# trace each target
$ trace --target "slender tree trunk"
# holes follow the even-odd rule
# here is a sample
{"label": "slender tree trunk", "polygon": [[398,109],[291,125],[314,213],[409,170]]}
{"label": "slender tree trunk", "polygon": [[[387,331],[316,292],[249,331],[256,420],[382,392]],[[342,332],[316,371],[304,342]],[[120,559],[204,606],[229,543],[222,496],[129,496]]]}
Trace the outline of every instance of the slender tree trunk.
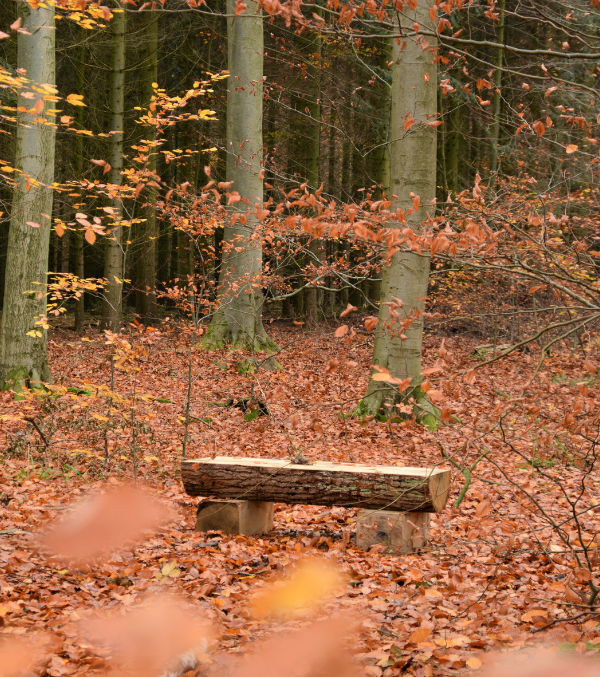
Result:
{"label": "slender tree trunk", "polygon": [[[85,29],[80,27],[78,31],[79,44],[75,61],[76,93],[80,95],[84,95],[85,71],[85,43],[84,39]],[[84,231],[80,227],[73,231],[74,247],[74,275],[80,279],[85,278],[84,253]],[[76,133],[74,141],[74,158],[73,165],[75,177],[81,177],[83,173],[83,144],[84,136]],[[75,303],[74,331],[83,333],[84,327],[84,312],[85,304],[84,291]],[[75,125],[77,129],[83,129],[83,123],[84,107],[78,106],[75,111]]]}
{"label": "slender tree trunk", "polygon": [[341,183],[341,198],[342,202],[349,202],[351,190],[350,185],[350,171],[351,149],[351,144],[349,140],[345,139],[342,146],[342,160]]}
{"label": "slender tree trunk", "polygon": [[[390,136],[391,85],[378,82],[382,90],[382,96],[380,102],[380,121],[376,140],[377,146],[373,153],[374,171],[375,180],[379,187],[377,198],[380,199],[383,194],[390,198],[390,167],[391,153],[389,144]],[[380,72],[384,75],[389,72],[387,65],[391,58],[392,50],[392,39],[383,39],[382,44],[382,52],[380,60]]]}
{"label": "slender tree trunk", "polygon": [[[493,121],[491,126],[490,153],[490,171],[492,175],[496,174],[498,170],[498,149],[500,130],[501,96],[502,76],[503,54],[504,50],[498,46],[496,53],[496,69],[494,79],[495,90],[493,101]],[[499,12],[499,22],[497,30],[497,41],[500,45],[504,43],[505,2],[505,0],[499,0],[498,8]]]}
{"label": "slender tree trunk", "polygon": [[[319,165],[321,137],[321,71],[322,39],[320,33],[315,33],[314,40],[311,44],[311,53],[309,57],[311,64],[308,68],[308,74],[311,81],[311,92],[308,106],[310,119],[308,126],[306,178],[308,182],[308,189],[314,193],[320,186]],[[314,325],[318,322],[319,290],[318,286],[311,286],[306,291],[306,317],[308,324]],[[322,241],[316,237],[312,237],[309,246],[310,253],[309,262],[318,267],[323,255]]]}
{"label": "slender tree trunk", "polygon": [[[430,37],[430,48],[422,50],[422,39],[408,38],[405,50],[395,41],[393,47],[393,66],[391,146],[391,192],[399,197],[396,206],[406,211],[412,207],[410,192],[420,196],[420,208],[408,217],[411,227],[418,231],[428,212],[433,215],[434,208],[430,204],[436,193],[436,129],[426,125],[427,118],[437,112],[437,69],[430,49],[437,45]],[[387,368],[395,378],[411,378],[412,392],[417,388],[421,380],[421,359],[424,299],[427,293],[430,257],[415,253],[397,252],[383,271],[381,297],[386,303],[397,297],[405,303],[399,311],[403,318],[416,311],[417,317],[404,332],[405,340],[388,328],[390,306],[381,303],[372,363]],[[365,398],[359,407],[361,413],[378,413],[385,404],[399,402],[400,396],[395,386],[371,379]],[[428,12],[434,1],[419,2],[416,10],[407,12],[402,17],[403,27],[408,28],[415,22],[433,31],[434,27]],[[408,112],[414,116],[415,123],[411,134],[403,135],[403,123]]]}
{"label": "slender tree trunk", "polygon": [[[145,220],[139,230],[141,248],[136,274],[138,289],[136,293],[136,312],[146,323],[156,315],[156,249],[157,225],[155,211],[155,204],[158,192],[154,186],[146,186],[143,196],[142,216]],[[148,13],[145,18],[146,23],[144,33],[142,63],[140,77],[140,93],[141,105],[148,110],[148,116],[153,116],[154,112],[150,108],[154,91],[153,85],[157,80],[158,24],[160,15],[158,11]],[[150,181],[157,181],[157,149],[152,146],[156,139],[156,126],[149,125],[145,129],[145,143],[148,147],[147,171],[155,175]]]}
{"label": "slender tree trunk", "polygon": [[[52,185],[54,178],[55,144],[55,131],[53,126],[34,122],[34,118],[44,117],[54,123],[54,117],[47,109],[56,107],[54,103],[42,100],[42,95],[55,94],[55,43],[54,4],[42,3],[34,10],[25,0],[19,0],[18,5],[24,31],[18,33],[18,68],[23,70],[37,94],[36,101],[20,96],[18,101],[16,155],[15,166],[18,171],[16,175],[8,243],[6,276],[2,323],[0,330],[0,383],[18,390],[23,383],[30,385],[50,380],[47,351],[47,336],[44,319],[46,312],[46,298],[43,292],[47,279],[50,229],[53,199]],[[43,105],[41,112],[33,110],[35,105]],[[40,294],[26,292],[37,289]]]}
{"label": "slender tree trunk", "polygon": [[111,168],[108,182],[114,186],[112,203],[113,213],[113,225],[106,237],[104,272],[108,282],[103,303],[101,328],[119,331],[122,319],[122,295],[124,271],[124,257],[122,245],[122,234],[123,204],[118,190],[122,183],[124,119],[125,59],[126,13],[120,6],[113,12],[114,16],[111,23],[112,31],[110,88],[111,134],[109,161]]}
{"label": "slender tree trunk", "polygon": [[446,162],[447,189],[455,193],[459,190],[459,156],[461,144],[462,110],[462,101],[458,94],[462,71],[459,65],[454,72],[457,82],[456,93],[452,95],[449,103],[450,109],[448,116],[447,131]]}
{"label": "slender tree trunk", "polygon": [[237,191],[250,205],[241,201],[231,206],[232,223],[224,228],[223,256],[218,293],[219,308],[214,316],[204,341],[207,347],[223,347],[230,344],[255,350],[275,349],[275,343],[268,338],[262,323],[261,313],[263,302],[261,287],[262,261],[262,247],[259,223],[255,212],[263,207],[263,183],[260,176],[263,156],[262,123],[263,101],[263,36],[262,13],[256,1],[248,0],[245,12],[235,17],[235,0],[227,0],[228,21],[228,64],[231,75],[228,81],[227,114],[227,181],[233,181],[232,190]]}
{"label": "slender tree trunk", "polygon": [[[77,54],[75,62],[76,94],[84,95],[85,71],[85,29],[81,26],[78,31],[79,44],[77,48]],[[73,231],[74,247],[74,275],[80,279],[85,278],[84,253],[84,231],[80,227]],[[74,160],[73,165],[75,177],[81,177],[83,172],[83,144],[84,136],[76,133],[74,141]],[[85,295],[83,291],[75,304],[74,331],[83,333],[84,327]],[[74,116],[76,129],[83,129],[83,122],[84,108],[77,105]]]}

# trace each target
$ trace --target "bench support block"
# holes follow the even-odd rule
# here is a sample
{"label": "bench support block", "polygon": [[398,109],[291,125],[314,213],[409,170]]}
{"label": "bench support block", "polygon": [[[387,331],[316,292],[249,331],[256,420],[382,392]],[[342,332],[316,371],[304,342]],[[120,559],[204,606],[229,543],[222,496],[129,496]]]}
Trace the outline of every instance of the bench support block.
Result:
{"label": "bench support block", "polygon": [[236,500],[205,499],[198,504],[196,530],[202,532],[218,530],[228,534],[245,535],[258,535],[267,533],[273,529],[273,503],[269,502]]}
{"label": "bench support block", "polygon": [[410,553],[425,546],[429,539],[429,513],[421,512],[411,512],[405,513],[380,510],[360,510],[358,514],[356,539],[358,547],[368,550],[371,546],[381,544],[386,546],[385,552],[402,555]]}

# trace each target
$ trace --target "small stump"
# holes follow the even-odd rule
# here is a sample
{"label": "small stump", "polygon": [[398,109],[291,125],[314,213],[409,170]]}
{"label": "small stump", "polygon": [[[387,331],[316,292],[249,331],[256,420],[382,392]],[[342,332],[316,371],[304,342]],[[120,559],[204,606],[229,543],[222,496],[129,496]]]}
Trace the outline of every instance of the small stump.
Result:
{"label": "small stump", "polygon": [[254,536],[267,533],[273,529],[273,502],[233,500],[205,499],[198,504],[196,530],[202,532],[219,530],[229,534]]}
{"label": "small stump", "polygon": [[356,541],[358,546],[364,549],[381,544],[386,546],[385,553],[405,555],[425,546],[429,539],[429,513],[423,512],[411,512],[405,513],[381,510],[360,510],[357,519]]}

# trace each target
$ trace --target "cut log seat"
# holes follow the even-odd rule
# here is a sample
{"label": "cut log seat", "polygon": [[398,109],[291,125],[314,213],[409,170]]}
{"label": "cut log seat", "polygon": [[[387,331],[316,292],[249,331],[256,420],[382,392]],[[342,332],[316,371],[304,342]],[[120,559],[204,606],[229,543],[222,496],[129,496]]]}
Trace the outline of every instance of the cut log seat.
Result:
{"label": "cut log seat", "polygon": [[297,464],[284,460],[219,456],[215,458],[190,459],[182,461],[182,477],[185,489],[189,495],[226,499],[349,507],[373,510],[428,512],[441,512],[447,502],[450,486],[450,470],[326,462],[317,461],[309,465]]}

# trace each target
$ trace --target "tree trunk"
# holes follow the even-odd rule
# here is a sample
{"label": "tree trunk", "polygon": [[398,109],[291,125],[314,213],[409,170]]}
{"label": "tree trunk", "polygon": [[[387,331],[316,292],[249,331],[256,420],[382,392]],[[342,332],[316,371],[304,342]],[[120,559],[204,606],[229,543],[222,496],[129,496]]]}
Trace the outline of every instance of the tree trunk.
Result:
{"label": "tree trunk", "polygon": [[228,62],[231,75],[228,81],[227,114],[227,181],[233,181],[232,190],[250,202],[248,206],[243,200],[230,207],[231,214],[238,219],[224,228],[223,259],[219,280],[218,299],[219,307],[214,316],[204,341],[208,348],[220,348],[231,344],[257,351],[275,349],[276,345],[267,335],[262,324],[261,313],[263,302],[261,286],[262,262],[262,246],[258,220],[254,212],[263,206],[263,185],[260,175],[263,156],[262,123],[263,101],[263,36],[262,13],[256,1],[248,0],[246,12],[234,17],[235,0],[227,0],[228,21]]}
{"label": "tree trunk", "polygon": [[[412,207],[411,192],[420,196],[420,208],[408,217],[411,227],[417,231],[429,212],[433,215],[431,203],[436,193],[436,129],[425,125],[427,119],[437,111],[437,69],[430,49],[422,50],[422,40],[410,38],[404,51],[394,40],[393,51],[393,67],[391,144],[391,192],[400,198],[395,206],[407,210]],[[383,301],[388,302],[397,297],[405,303],[399,311],[403,318],[417,311],[418,316],[404,333],[404,340],[387,327],[390,307],[381,302],[372,363],[387,368],[395,378],[410,378],[412,387],[404,394],[416,395],[421,381],[421,358],[424,299],[427,293],[430,256],[409,252],[398,252],[383,270],[381,294]],[[359,413],[377,414],[386,405],[393,404],[403,399],[395,386],[371,379],[366,395],[358,408]],[[407,30],[416,22],[431,31],[435,31],[429,13],[433,0],[418,3],[417,9],[406,13],[401,20]],[[404,134],[403,127],[405,116],[410,112],[416,120],[410,134]],[[436,42],[430,38],[432,48]]]}
{"label": "tree trunk", "polygon": [[[85,80],[85,35],[86,31],[83,27],[79,27],[78,34],[79,43],[77,47],[77,52],[74,64],[76,85],[76,93],[83,96]],[[85,277],[84,254],[84,234],[81,226],[72,231],[74,243],[73,251],[74,257],[74,275],[81,280]],[[76,133],[74,141],[74,153],[73,166],[75,177],[81,177],[83,173],[83,146],[84,136]],[[82,290],[80,297],[75,301],[74,331],[83,333],[84,323],[85,295]],[[83,129],[83,123],[84,107],[77,106],[74,115],[76,129]]]}
{"label": "tree trunk", "polygon": [[[55,151],[55,129],[50,125],[33,122],[34,118],[45,117],[54,123],[54,116],[48,113],[48,108],[56,108],[54,103],[44,100],[41,114],[32,110],[37,101],[42,101],[40,94],[55,94],[55,43],[54,4],[44,3],[34,9],[25,1],[19,0],[19,13],[22,18],[22,29],[18,35],[18,68],[23,70],[38,94],[35,102],[19,95],[18,106],[16,152],[15,166],[18,171],[16,175],[8,243],[6,276],[2,323],[0,330],[0,383],[18,390],[22,384],[31,385],[50,380],[47,351],[47,333],[43,325],[46,312],[46,299],[43,285],[47,283],[48,260],[52,210]],[[42,293],[27,293],[30,289]],[[25,92],[32,91],[27,86]]]}
{"label": "tree trunk", "polygon": [[[390,167],[391,155],[389,143],[390,139],[390,129],[391,89],[389,84],[380,82],[377,84],[383,89],[380,104],[380,119],[376,141],[377,146],[373,153],[374,175],[375,181],[380,188],[375,198],[380,200],[384,193],[388,199],[390,195]],[[387,62],[391,61],[392,49],[392,39],[383,39],[379,71],[384,75],[388,73]]]}
{"label": "tree trunk", "polygon": [[[503,54],[504,50],[498,46],[496,54],[496,68],[494,81],[495,87],[493,102],[493,121],[491,126],[490,151],[490,171],[492,175],[496,174],[498,170],[498,149],[500,130],[501,96],[502,76]],[[500,45],[504,43],[505,2],[505,0],[499,0],[498,8],[499,12],[499,22],[497,30],[497,41]]]}
{"label": "tree trunk", "polygon": [[214,459],[207,458],[182,461],[182,479],[188,495],[231,499],[351,507],[360,507],[364,509],[399,511],[442,512],[450,492],[450,470],[386,466],[370,466],[362,464],[345,464],[316,461],[309,465],[294,464],[287,460],[238,458],[218,456]]}
{"label": "tree trunk", "polygon": [[[310,192],[315,192],[320,186],[319,165],[321,137],[321,71],[322,39],[320,34],[316,31],[311,47],[311,52],[308,56],[310,64],[307,70],[312,86],[308,106],[309,112],[307,150],[306,177]],[[320,291],[318,286],[311,286],[306,291],[306,319],[308,324],[312,326],[316,325],[318,320],[319,302]],[[308,260],[318,268],[323,257],[322,241],[318,237],[313,237],[309,246],[310,255]]]}
{"label": "tree trunk", "polygon": [[458,192],[460,186],[459,179],[459,156],[461,144],[462,124],[462,108],[463,102],[459,93],[461,80],[462,71],[460,65],[454,71],[455,77],[457,81],[455,94],[451,95],[446,135],[447,135],[446,157],[447,189],[455,193]]}
{"label": "tree trunk", "polygon": [[126,12],[120,7],[113,11],[114,16],[111,23],[112,31],[110,88],[111,134],[109,161],[111,168],[108,182],[114,186],[112,203],[113,213],[113,226],[106,232],[104,274],[108,281],[103,302],[101,328],[118,332],[122,319],[122,295],[124,271],[124,258],[122,246],[122,232],[123,206],[119,190],[122,183],[124,118],[125,58]]}
{"label": "tree trunk", "polygon": [[[146,322],[153,319],[156,313],[156,247],[157,227],[155,209],[157,194],[156,187],[148,185],[144,190],[143,196],[142,216],[145,220],[139,229],[141,249],[137,264],[136,276],[138,289],[136,293],[136,313]],[[150,107],[154,90],[153,83],[157,82],[157,61],[159,12],[149,12],[145,18],[146,23],[144,33],[142,62],[140,77],[140,94],[141,106],[148,109],[148,116],[154,115]],[[149,147],[146,167],[149,173],[156,174],[157,166],[156,160],[158,149],[152,146],[156,138],[156,126],[150,125],[145,128],[145,144]]]}

